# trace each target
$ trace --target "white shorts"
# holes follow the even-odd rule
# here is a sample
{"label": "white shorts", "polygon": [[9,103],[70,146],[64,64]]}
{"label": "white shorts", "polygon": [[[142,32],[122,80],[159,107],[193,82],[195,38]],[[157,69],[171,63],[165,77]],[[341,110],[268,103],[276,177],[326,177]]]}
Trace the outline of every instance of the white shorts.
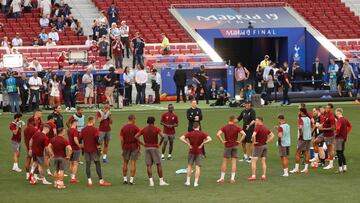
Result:
{"label": "white shorts", "polygon": [[86,98],[93,97],[94,97],[94,89],[92,88],[86,87],[85,90],[85,96]]}

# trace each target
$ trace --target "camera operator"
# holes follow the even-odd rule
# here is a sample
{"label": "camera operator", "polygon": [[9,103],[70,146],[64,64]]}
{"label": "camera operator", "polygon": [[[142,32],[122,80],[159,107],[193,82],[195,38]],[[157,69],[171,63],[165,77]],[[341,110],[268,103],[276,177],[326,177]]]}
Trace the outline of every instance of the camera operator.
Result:
{"label": "camera operator", "polygon": [[151,87],[155,93],[155,102],[153,103],[157,104],[160,104],[160,90],[161,80],[161,76],[158,72],[157,69],[153,69],[152,71],[151,86]]}

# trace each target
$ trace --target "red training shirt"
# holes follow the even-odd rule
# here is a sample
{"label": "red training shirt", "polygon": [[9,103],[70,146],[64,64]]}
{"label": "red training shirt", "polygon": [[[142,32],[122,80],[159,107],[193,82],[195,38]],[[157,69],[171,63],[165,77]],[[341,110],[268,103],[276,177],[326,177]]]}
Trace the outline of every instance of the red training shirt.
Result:
{"label": "red training shirt", "polygon": [[143,136],[145,147],[154,147],[158,148],[159,147],[158,136],[161,132],[160,128],[157,127],[152,125],[148,125],[140,131],[140,135],[144,135]]}
{"label": "red training shirt", "polygon": [[[12,137],[11,139],[12,141],[20,143],[21,141],[21,128],[19,128],[16,134],[12,133]],[[17,129],[17,125],[13,122],[11,123],[10,123],[9,127],[11,131],[15,130]]]}
{"label": "red training shirt", "polygon": [[50,142],[54,155],[55,158],[65,158],[66,156],[66,147],[70,145],[68,140],[62,136],[56,136],[52,138]]}
{"label": "red training shirt", "polygon": [[35,133],[32,138],[32,148],[31,146],[32,153],[34,156],[43,157],[45,147],[47,147],[49,143],[49,140],[47,136],[43,132],[39,131]]}
{"label": "red training shirt", "polygon": [[341,118],[338,118],[337,122],[336,139],[344,139],[346,142],[348,134],[352,128],[352,126],[348,120],[344,117],[339,117]]}
{"label": "red training shirt", "polygon": [[[178,119],[177,115],[173,114],[175,113],[165,112],[167,113],[162,114],[161,118],[161,122],[167,125],[173,125],[178,123]],[[164,126],[163,131],[164,134],[173,135],[175,134],[175,127],[169,127],[171,128]]]}
{"label": "red training shirt", "polygon": [[258,143],[256,144],[254,145],[256,146],[262,146],[268,144],[266,143],[268,135],[272,132],[271,131],[267,129],[264,125],[259,125],[255,127],[254,132],[256,132],[255,141]]}
{"label": "red training shirt", "polygon": [[38,129],[33,126],[27,126],[24,131],[24,136],[25,144],[28,151],[29,149],[29,143],[34,134],[39,131]]}
{"label": "red training shirt", "polygon": [[76,128],[69,128],[67,132],[68,136],[69,142],[73,150],[80,150],[79,146],[75,143],[74,139],[75,137],[78,138],[79,136],[78,137],[78,132]]}
{"label": "red training shirt", "polygon": [[99,130],[93,126],[85,126],[87,127],[83,128],[80,134],[81,138],[83,139],[84,151],[84,152],[89,153],[93,153],[98,152],[97,144],[98,145]]}
{"label": "red training shirt", "polygon": [[241,128],[234,124],[229,124],[220,129],[224,133],[225,137],[226,144],[225,142],[225,147],[233,147],[238,145],[240,143],[236,142],[238,141],[238,135],[242,130]]}
{"label": "red training shirt", "polygon": [[186,138],[188,139],[192,148],[189,150],[189,154],[198,155],[202,154],[203,153],[202,149],[199,149],[199,147],[208,136],[207,134],[203,132],[198,130],[194,130],[186,134],[185,137]]}
{"label": "red training shirt", "polygon": [[[329,128],[334,125],[335,125],[335,117],[333,113],[331,112],[327,113],[325,113],[324,118],[323,127],[325,128]],[[325,137],[330,137],[334,136],[334,130],[323,130],[323,133]]]}
{"label": "red training shirt", "polygon": [[[100,122],[99,127],[99,131],[103,132],[107,132],[111,131],[110,122],[110,117],[107,119],[105,119]],[[101,113],[99,112],[97,112],[97,116],[100,121],[101,118]]]}
{"label": "red training shirt", "polygon": [[135,149],[139,148],[139,145],[137,139],[135,139],[135,135],[140,131],[140,128],[133,124],[125,124],[127,125],[123,126],[120,132],[120,136],[123,137],[123,147],[122,145],[123,150]]}

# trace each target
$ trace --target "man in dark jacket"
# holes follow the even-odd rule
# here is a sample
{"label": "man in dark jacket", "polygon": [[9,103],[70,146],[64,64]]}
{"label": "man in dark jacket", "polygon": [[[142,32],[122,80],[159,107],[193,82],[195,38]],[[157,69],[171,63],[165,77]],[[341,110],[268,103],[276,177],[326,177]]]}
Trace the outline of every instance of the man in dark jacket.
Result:
{"label": "man in dark jacket", "polygon": [[27,111],[26,107],[29,94],[29,86],[27,78],[25,73],[23,73],[22,75],[21,73],[21,78],[18,78],[19,87],[20,93],[21,102],[21,106],[20,108],[22,113],[27,112]]}
{"label": "man in dark jacket", "polygon": [[182,96],[184,104],[185,102],[186,104],[186,100],[185,87],[187,78],[186,73],[182,68],[182,66],[180,63],[178,66],[178,69],[176,70],[174,75],[173,78],[174,81],[176,86],[177,102],[178,104],[180,101],[180,90],[182,95]]}
{"label": "man in dark jacket", "polygon": [[303,81],[305,76],[305,72],[304,71],[299,65],[296,61],[294,64],[293,73],[294,87],[293,91],[302,91],[302,85],[301,81]]}
{"label": "man in dark jacket", "polygon": [[325,75],[324,68],[323,64],[321,62],[320,64],[320,59],[317,57],[315,60],[315,61],[312,66],[312,77],[314,88],[314,90],[318,90],[317,89],[321,90],[321,86],[323,77]]}

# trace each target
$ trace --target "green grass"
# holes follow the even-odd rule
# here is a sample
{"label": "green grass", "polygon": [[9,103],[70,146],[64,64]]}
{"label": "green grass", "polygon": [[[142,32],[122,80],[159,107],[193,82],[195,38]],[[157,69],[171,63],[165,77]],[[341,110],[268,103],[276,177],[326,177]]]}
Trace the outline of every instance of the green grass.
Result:
{"label": "green grass", "polygon": [[[215,182],[219,177],[223,151],[223,147],[217,140],[215,136],[218,129],[224,125],[229,115],[238,115],[242,109],[212,109],[203,107],[204,121],[202,122],[203,128],[214,140],[206,146],[208,158],[203,161],[202,173],[200,180],[200,188],[184,187],[185,175],[176,175],[175,170],[186,167],[187,159],[187,148],[177,139],[175,144],[173,161],[163,161],[165,179],[171,186],[161,188],[157,185],[153,188],[148,187],[148,181],[145,168],[143,152],[137,164],[136,186],[122,185],[122,161],[119,137],[120,127],[126,123],[127,116],[130,112],[138,116],[138,125],[143,127],[147,116],[152,115],[159,118],[166,104],[162,104],[157,106],[129,107],[125,110],[113,111],[114,121],[112,133],[113,137],[110,145],[109,156],[110,163],[102,165],[104,178],[114,185],[105,189],[96,185],[92,188],[86,188],[85,167],[80,165],[78,176],[81,182],[76,184],[68,184],[69,177],[66,181],[67,189],[57,190],[52,187],[39,184],[34,186],[25,181],[25,173],[15,173],[10,171],[12,164],[12,152],[10,146],[10,133],[8,126],[12,119],[9,114],[0,115],[0,142],[2,146],[0,150],[0,190],[1,202],[36,202],[43,201],[47,202],[51,200],[65,202],[160,202],[183,202],[187,201],[200,202],[282,202],[302,202],[317,201],[358,202],[359,192],[360,167],[359,158],[360,148],[357,148],[360,143],[360,133],[359,106],[343,103],[335,104],[344,108],[345,115],[354,126],[349,138],[346,149],[349,172],[338,176],[333,171],[311,170],[309,175],[292,175],[288,178],[280,178],[281,167],[275,142],[270,143],[268,163],[268,182],[259,181],[249,182],[245,180],[250,174],[250,166],[245,163],[239,163],[236,178],[237,182],[233,185],[227,184],[220,185]],[[294,162],[294,154],[297,142],[296,123],[297,107],[295,106],[283,107],[275,106],[256,109],[258,115],[264,117],[266,125],[272,130],[276,123],[276,114],[283,113],[292,127],[292,143],[289,165],[292,170]],[[187,130],[187,121],[185,115],[185,109],[189,106],[181,104],[175,106],[181,124],[177,130],[177,138]],[[20,165],[23,170],[25,150],[22,150]],[[97,180],[93,165],[92,175],[93,181]],[[71,115],[68,113],[63,115],[66,119]],[[153,172],[156,183],[159,181]],[[86,115],[94,114],[89,111]],[[226,180],[230,177],[227,172]],[[24,121],[29,116],[25,115]],[[257,174],[260,176],[260,169]]]}

